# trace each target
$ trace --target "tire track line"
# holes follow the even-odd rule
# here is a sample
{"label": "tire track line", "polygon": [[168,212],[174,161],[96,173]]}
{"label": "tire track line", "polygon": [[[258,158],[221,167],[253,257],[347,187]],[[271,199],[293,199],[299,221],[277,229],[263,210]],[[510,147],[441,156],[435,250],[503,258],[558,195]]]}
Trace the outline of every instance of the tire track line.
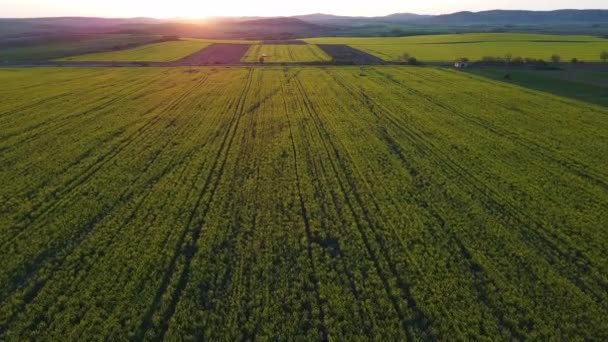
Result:
{"label": "tire track line", "polygon": [[[91,179],[103,166],[107,164],[121,152],[132,144],[139,138],[143,137],[157,124],[165,117],[160,113],[150,119],[130,135],[126,137],[115,147],[99,157],[80,174],[68,181],[65,186],[56,190],[40,201],[40,206],[34,206],[33,212],[40,210],[40,213],[27,222],[21,221],[16,225],[20,226],[28,223],[29,227],[33,229],[35,223],[49,214],[61,204],[63,200],[68,200],[70,195],[77,189],[79,185],[85,184],[87,180]],[[168,104],[165,108],[160,110],[162,112],[173,110],[195,89],[200,85],[196,84],[180,96]],[[60,200],[55,202],[49,201],[48,198],[59,198]],[[20,234],[26,232],[22,230]],[[3,243],[1,248],[5,247]]]}
{"label": "tire track line", "polygon": [[[46,120],[30,126],[24,127],[19,131],[7,134],[2,136],[2,140],[18,137],[27,134],[24,138],[10,145],[0,148],[0,152],[4,152],[12,148],[17,147],[28,141],[32,140],[42,134],[47,134],[52,131],[73,123],[70,120],[86,115],[101,109],[111,108],[112,104],[128,98],[133,90],[141,90],[143,85],[149,85],[148,79],[135,79],[128,83],[124,87],[117,89],[112,85],[102,85],[101,87],[91,90],[87,89],[85,93],[87,101],[86,105],[96,105],[82,112],[77,111],[73,113],[65,115],[64,111],[60,111],[59,116],[51,114],[45,117]],[[102,97],[91,99],[92,91],[102,91],[107,88],[111,89],[110,92],[102,92]],[[52,104],[44,102],[39,104],[49,108]],[[70,99],[76,96],[73,92],[68,94]],[[40,132],[36,130],[44,128],[44,131]],[[85,104],[81,102],[80,106],[83,107]],[[81,96],[75,98],[82,100]],[[98,104],[97,103],[104,100],[106,101]],[[33,109],[39,107],[37,104]]]}
{"label": "tire track line", "polygon": [[[523,234],[519,234],[523,240],[533,245],[535,250],[550,250],[562,259],[557,259],[550,254],[544,254],[552,264],[558,265],[563,260],[569,260],[573,251],[563,252],[559,246],[540,232],[544,232],[568,249],[572,248],[559,237],[543,229],[543,225],[530,215],[517,209],[515,205],[503,198],[494,190],[490,188],[461,166],[454,161],[431,142],[424,138],[421,133],[414,132],[413,128],[405,126],[387,116],[388,119],[414,142],[413,146],[423,155],[429,155],[433,156],[432,160],[442,169],[455,174],[463,183],[455,184],[474,197],[481,196],[486,199],[479,203],[492,213],[498,213],[492,216],[499,219],[505,227],[510,226],[509,222],[504,221],[503,212],[517,222],[520,227],[527,227],[526,232],[531,236],[527,237]],[[559,274],[568,279],[584,293],[592,295],[596,301],[602,302],[604,297],[596,293],[583,283],[576,277],[572,277],[571,270],[560,270]],[[593,263],[589,259],[578,252],[573,252],[581,258],[589,269]],[[595,278],[596,283],[608,292],[608,285],[605,281]],[[380,108],[384,107],[382,104],[374,101],[375,105]],[[528,228],[530,222],[539,229]],[[385,111],[395,116],[390,109],[384,108]],[[576,273],[581,272],[577,268]],[[531,240],[532,235],[536,238]],[[519,215],[523,215],[523,220]]]}
{"label": "tire track line", "polygon": [[[100,214],[102,216],[97,215],[85,224],[86,229],[81,229],[75,241],[71,250],[75,249],[90,231],[95,227],[97,222],[101,221],[105,217],[111,214],[116,207],[124,201],[118,202],[117,200],[111,207]],[[54,249],[41,254],[34,260],[33,264],[38,266],[34,267],[25,278],[26,279],[30,278],[41,266],[43,261],[47,260],[45,264],[54,261],[52,259],[61,254],[64,254],[64,259],[71,252],[63,253]],[[168,141],[158,152],[154,154],[153,158],[145,165],[143,170],[132,183],[132,184],[136,183],[155,162],[165,148],[177,137],[174,135]],[[131,198],[138,192],[133,190],[132,188],[126,188],[120,197],[122,198],[131,191],[131,194],[126,197]],[[48,253],[51,253],[50,260],[48,260]]]}
{"label": "tire track line", "polygon": [[325,321],[325,312],[323,303],[320,296],[320,279],[315,262],[313,254],[312,237],[309,218],[307,212],[305,202],[302,194],[300,173],[298,169],[296,144],[295,144],[291,121],[288,113],[289,110],[285,101],[285,94],[283,90],[282,95],[283,103],[289,129],[289,133],[294,161],[294,167],[296,178],[296,185],[299,201],[301,214],[305,228],[305,232],[307,241],[307,253],[309,262],[312,272],[312,276],[313,288],[319,310],[319,315],[320,327],[318,327],[322,342],[323,341],[328,341],[328,330]]}
{"label": "tire track line", "polygon": [[[184,232],[180,238],[169,266],[152,304],[144,316],[134,339],[140,341],[144,339],[147,333],[153,326],[152,319],[161,306],[163,297],[167,292],[172,279],[177,276],[177,283],[174,290],[170,294],[168,307],[162,313],[161,325],[157,338],[162,340],[167,332],[171,318],[175,311],[187,283],[192,260],[196,252],[196,245],[204,224],[204,220],[211,206],[216,189],[221,179],[226,162],[244,109],[246,97],[252,81],[253,69],[249,68],[245,86],[238,100],[234,115],[228,126],[205,181],[185,226]],[[209,198],[203,211],[197,228],[190,228],[194,223],[197,210],[202,204],[204,195],[209,193]],[[185,255],[184,265],[179,275],[175,274],[178,261],[181,255]],[[190,234],[190,242],[186,242],[186,238]]]}
{"label": "tire track line", "polygon": [[[333,142],[327,138],[326,129],[324,128],[318,113],[313,104],[306,94],[299,79],[296,78],[296,82],[304,100],[303,102],[312,118],[318,133],[322,140],[336,177],[339,181],[341,190],[344,195],[345,201],[352,214],[359,232],[368,252],[374,263],[379,276],[384,284],[387,295],[400,319],[404,332],[410,340],[415,339],[415,331],[419,329],[419,334],[426,333],[433,339],[429,327],[430,320],[418,307],[410,292],[409,287],[401,278],[392,259],[388,255],[384,249],[380,253],[386,262],[393,277],[396,281],[406,303],[413,315],[413,319],[408,319],[398,303],[401,301],[392,294],[390,283],[386,275],[382,270],[380,258],[376,253],[370,242],[369,237],[365,231],[363,223],[356,211],[353,204],[347,195],[349,192],[342,181],[334,161],[337,160],[340,168],[345,169],[344,163],[337,148]],[[346,180],[354,197],[354,201],[363,212],[363,219],[367,224],[372,232],[374,239],[380,246],[384,246],[379,236],[372,231],[379,228],[370,220],[369,213],[365,207],[364,203],[358,194],[356,185],[354,180],[345,173]]]}
{"label": "tire track line", "polygon": [[[177,159],[178,154],[175,154],[170,160],[160,174],[148,180],[142,188],[151,188],[139,201],[138,205],[134,208],[122,227],[124,227],[135,218],[137,211],[141,208],[148,197],[152,192],[152,187],[159,182],[161,178],[175,168],[179,162]],[[191,115],[186,122],[181,125],[185,128],[188,128],[189,124],[198,114],[194,115]],[[116,237],[115,236],[107,242],[105,247],[100,249],[109,249]],[[171,139],[164,145],[167,146],[172,143],[177,134],[173,134]],[[193,149],[179,160],[181,160],[195,153]],[[146,220],[146,218],[154,214],[148,211],[142,220]],[[168,196],[160,206],[163,207],[169,200]],[[86,272],[80,275],[80,282],[84,277],[86,280]],[[73,282],[72,289],[78,287],[78,283]],[[157,154],[158,156],[164,151],[160,150]],[[182,169],[182,174],[184,173],[187,168]],[[145,230],[140,233],[145,235]],[[135,196],[131,194],[129,199]],[[155,164],[152,161],[150,165]],[[86,311],[81,314],[86,314]],[[194,135],[194,132],[190,133]],[[183,135],[179,136],[183,138]]]}

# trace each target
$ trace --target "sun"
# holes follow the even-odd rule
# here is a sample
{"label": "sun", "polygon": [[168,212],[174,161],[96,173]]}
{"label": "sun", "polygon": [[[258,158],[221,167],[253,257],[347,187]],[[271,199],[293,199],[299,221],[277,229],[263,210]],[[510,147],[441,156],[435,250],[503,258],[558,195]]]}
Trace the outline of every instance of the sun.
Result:
{"label": "sun", "polygon": [[104,9],[105,15],[125,17],[136,16],[142,16],[160,18],[201,18],[221,16],[259,16],[280,15],[289,7],[283,2],[275,0],[265,1],[262,3],[251,1],[209,1],[187,0],[175,0],[163,2],[152,2],[143,0],[127,1],[129,2],[113,0],[102,3]]}

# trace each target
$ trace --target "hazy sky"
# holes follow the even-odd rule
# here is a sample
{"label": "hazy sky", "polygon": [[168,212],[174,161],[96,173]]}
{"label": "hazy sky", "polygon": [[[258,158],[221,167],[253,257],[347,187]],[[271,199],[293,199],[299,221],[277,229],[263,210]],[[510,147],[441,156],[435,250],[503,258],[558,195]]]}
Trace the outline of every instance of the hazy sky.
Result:
{"label": "hazy sky", "polygon": [[441,14],[465,10],[474,11],[493,9],[515,9],[546,10],[567,8],[588,9],[608,8],[608,0],[498,0],[494,1],[480,0],[463,0],[459,1],[437,0],[415,1],[391,0],[260,0],[162,0],[158,1],[142,0],[108,0],[94,1],[72,0],[0,0],[0,17],[80,16],[132,17],[141,16],[164,18],[173,17],[242,16],[267,16],[305,14],[317,12],[341,15],[354,15],[373,16],[401,12],[409,12],[423,14]]}

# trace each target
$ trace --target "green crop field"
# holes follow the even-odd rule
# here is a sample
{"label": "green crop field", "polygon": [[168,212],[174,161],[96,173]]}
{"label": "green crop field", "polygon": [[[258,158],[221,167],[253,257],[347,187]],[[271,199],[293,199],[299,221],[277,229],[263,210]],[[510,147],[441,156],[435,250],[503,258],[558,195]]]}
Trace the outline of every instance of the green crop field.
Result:
{"label": "green crop field", "polygon": [[332,61],[331,57],[315,45],[301,44],[303,45],[290,45],[268,44],[258,44],[256,45],[252,45],[242,59],[243,62],[258,62],[260,58],[265,54],[264,61],[267,62],[315,62]]}
{"label": "green crop field", "polygon": [[503,81],[542,91],[573,98],[588,102],[606,106],[608,107],[608,71],[590,70],[572,68],[561,70],[536,70],[512,68],[509,72],[510,76],[508,80],[504,80],[505,68],[485,67],[483,68],[472,68],[466,71],[471,73],[500,81]]}
{"label": "green crop field", "polygon": [[476,33],[470,34],[435,35],[388,38],[320,38],[304,39],[310,44],[346,44],[388,61],[401,61],[405,52],[423,61],[452,61],[457,58],[466,57],[472,60],[479,60],[485,56],[496,56],[501,57],[509,53],[515,56],[549,60],[551,55],[556,54],[560,55],[564,61],[574,58],[585,61],[599,61],[601,52],[608,51],[608,39],[586,36],[565,36],[533,34],[495,33]]}
{"label": "green crop field", "polygon": [[607,340],[608,328],[608,109],[458,72],[433,68],[383,67],[317,67],[189,68],[56,68],[0,69],[0,274],[0,340],[280,340]]}
{"label": "green crop field", "polygon": [[163,42],[159,43],[149,44],[130,49],[117,51],[90,54],[74,56],[61,59],[63,61],[93,61],[100,62],[123,61],[156,62],[164,62],[175,61],[194,53],[204,48],[210,44],[208,40],[188,39],[183,40]]}

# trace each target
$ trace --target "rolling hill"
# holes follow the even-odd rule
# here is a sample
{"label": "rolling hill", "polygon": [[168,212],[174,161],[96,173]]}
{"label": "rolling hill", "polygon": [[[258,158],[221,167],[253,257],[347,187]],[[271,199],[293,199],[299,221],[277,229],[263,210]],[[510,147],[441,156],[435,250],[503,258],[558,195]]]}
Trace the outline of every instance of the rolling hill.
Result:
{"label": "rolling hill", "polygon": [[320,13],[287,17],[222,17],[197,20],[178,18],[164,20],[149,18],[103,18],[79,17],[4,19],[0,19],[0,46],[9,39],[13,40],[28,37],[53,37],[70,35],[120,33],[159,35],[177,35],[185,37],[212,38],[281,39],[327,36],[397,36],[438,33],[489,32],[501,31],[608,35],[608,10],[513,11],[509,10],[495,10],[480,12],[460,12],[443,15],[421,15],[409,13],[397,13],[379,17],[341,16]]}

